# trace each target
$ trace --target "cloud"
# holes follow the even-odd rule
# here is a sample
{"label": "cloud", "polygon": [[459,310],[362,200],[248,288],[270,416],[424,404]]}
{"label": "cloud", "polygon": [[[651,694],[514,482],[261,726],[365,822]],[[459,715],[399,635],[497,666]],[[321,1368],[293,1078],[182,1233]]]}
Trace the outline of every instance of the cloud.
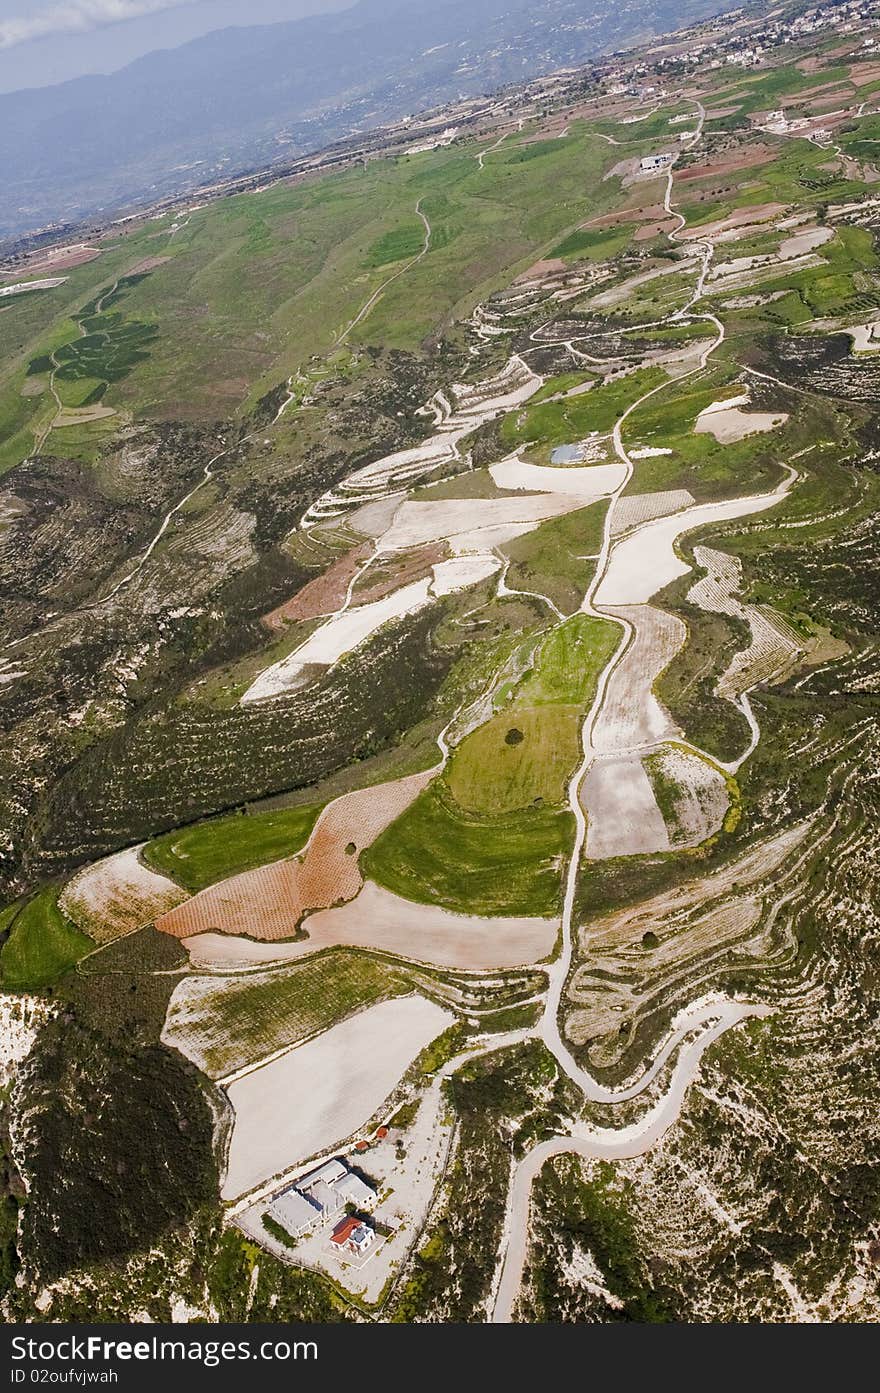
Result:
{"label": "cloud", "polygon": [[8,49],[31,40],[57,35],[83,33],[161,11],[195,3],[195,0],[65,0],[36,12],[0,21],[0,50]]}

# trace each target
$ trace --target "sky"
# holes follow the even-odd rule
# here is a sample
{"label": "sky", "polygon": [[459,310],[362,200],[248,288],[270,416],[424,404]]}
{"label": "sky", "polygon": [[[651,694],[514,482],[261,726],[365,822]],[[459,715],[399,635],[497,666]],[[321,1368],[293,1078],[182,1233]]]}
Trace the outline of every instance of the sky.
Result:
{"label": "sky", "polygon": [[234,25],[266,24],[347,8],[356,0],[0,0],[0,92],[52,84],[87,74],[112,72],[146,53],[161,48],[171,48],[216,29]]}

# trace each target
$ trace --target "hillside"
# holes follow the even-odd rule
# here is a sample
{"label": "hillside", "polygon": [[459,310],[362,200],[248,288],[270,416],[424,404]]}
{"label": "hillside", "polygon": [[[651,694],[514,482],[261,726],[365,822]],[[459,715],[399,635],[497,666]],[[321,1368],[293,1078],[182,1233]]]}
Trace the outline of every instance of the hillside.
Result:
{"label": "hillside", "polygon": [[83,78],[53,87],[0,95],[0,165],[4,172],[0,238],[55,223],[72,223],[181,192],[232,174],[316,150],[338,138],[464,96],[482,95],[507,83],[569,65],[728,7],[723,0],[689,0],[684,7],[662,0],[613,8],[598,0],[430,0],[360,0],[352,9],[278,25],[220,30],[175,49],[152,53],[110,76]]}
{"label": "hillside", "polygon": [[0,316],[0,1031],[3,1035],[0,1299],[7,1320],[483,1323],[876,1323],[880,1252],[877,1107],[878,389],[880,382],[880,24],[868,5],[758,11],[517,88],[443,143],[389,148],[221,198],[189,200],[11,265]]}

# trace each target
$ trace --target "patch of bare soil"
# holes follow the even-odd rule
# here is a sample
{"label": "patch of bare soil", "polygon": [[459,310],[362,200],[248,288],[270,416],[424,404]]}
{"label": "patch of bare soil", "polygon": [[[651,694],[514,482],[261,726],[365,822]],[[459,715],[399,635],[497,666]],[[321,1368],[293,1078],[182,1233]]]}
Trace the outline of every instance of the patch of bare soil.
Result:
{"label": "patch of bare soil", "polygon": [[309,582],[294,596],[262,617],[261,623],[272,632],[282,630],[287,624],[313,619],[332,612],[343,603],[351,580],[372,551],[372,544],[364,543],[341,556],[321,575]]}
{"label": "patch of bare soil", "polygon": [[384,598],[399,588],[422,579],[430,574],[434,566],[445,559],[448,549],[445,543],[435,543],[399,556],[389,556],[368,569],[362,579],[362,583],[355,586],[352,597],[352,604],[356,606],[373,602]]}

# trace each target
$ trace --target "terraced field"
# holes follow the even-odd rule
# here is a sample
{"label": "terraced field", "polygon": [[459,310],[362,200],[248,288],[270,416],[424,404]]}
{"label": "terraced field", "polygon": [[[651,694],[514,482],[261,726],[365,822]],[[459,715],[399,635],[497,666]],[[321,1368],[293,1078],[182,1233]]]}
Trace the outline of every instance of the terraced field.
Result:
{"label": "terraced field", "polygon": [[[0,537],[1,884],[0,987],[46,999],[22,1014],[10,1124],[29,1181],[19,1280],[2,1299],[11,1318],[49,1317],[106,1281],[84,1235],[70,1241],[50,1179],[63,1161],[74,1193],[97,1193],[118,1244],[113,1312],[138,1305],[145,1254],[197,1251],[204,1216],[280,1255],[259,1215],[310,1157],[356,1152],[386,1194],[377,1221],[419,1233],[417,1246],[386,1244],[369,1295],[312,1247],[280,1249],[294,1279],[354,1301],[361,1317],[419,1321],[872,1321],[877,1319],[877,923],[878,469],[876,326],[880,311],[873,79],[863,81],[863,34],[819,7],[819,38],[745,10],[673,66],[646,50],[568,75],[440,148],[258,190],[141,226],[38,296],[13,296],[0,317]],[[118,1072],[136,1079],[132,1107],[157,1111],[175,1199],[158,1220],[118,1191],[136,1130]],[[179,1263],[180,1298],[193,1313],[215,1310],[199,1262]],[[35,1305],[49,1234],[59,1232],[66,1286]],[[73,1138],[111,1090],[120,1112],[81,1155]],[[761,36],[761,60],[745,69],[726,59],[747,36]]]}

